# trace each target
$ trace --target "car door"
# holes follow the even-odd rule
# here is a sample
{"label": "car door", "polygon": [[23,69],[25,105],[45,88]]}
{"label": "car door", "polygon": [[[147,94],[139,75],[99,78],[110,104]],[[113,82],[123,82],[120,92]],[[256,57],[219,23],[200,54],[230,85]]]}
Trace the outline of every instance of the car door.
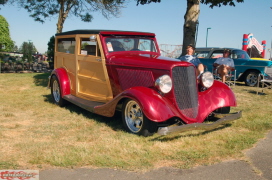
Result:
{"label": "car door", "polygon": [[93,101],[102,102],[106,102],[112,99],[112,93],[109,81],[107,70],[105,66],[105,60],[104,55],[101,51],[101,43],[97,40],[96,35],[91,36],[96,38],[90,41],[90,35],[86,36],[80,35],[77,40],[80,42],[80,47],[77,49],[80,49],[79,54],[77,60],[77,73],[76,77],[77,85],[76,83],[77,89],[77,96],[86,99]]}

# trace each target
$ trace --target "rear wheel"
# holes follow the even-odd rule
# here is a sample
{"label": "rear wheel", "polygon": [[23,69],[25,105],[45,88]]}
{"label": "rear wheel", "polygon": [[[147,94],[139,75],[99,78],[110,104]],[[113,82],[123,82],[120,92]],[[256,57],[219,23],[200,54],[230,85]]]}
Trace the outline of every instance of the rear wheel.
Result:
{"label": "rear wheel", "polygon": [[134,134],[145,136],[150,136],[154,134],[157,130],[158,129],[157,124],[158,123],[149,120],[143,113],[141,108],[137,102],[133,100],[129,99],[127,99],[124,103],[124,105],[122,109],[122,119],[126,130]]}
{"label": "rear wheel", "polygon": [[66,101],[62,98],[61,87],[60,89],[60,84],[56,76],[54,76],[56,75],[52,76],[51,83],[51,93],[54,103],[60,106],[61,107],[63,107],[66,103]]}
{"label": "rear wheel", "polygon": [[259,73],[256,71],[251,71],[247,73],[245,77],[245,84],[248,86],[252,87],[257,86],[258,81],[258,77]]}

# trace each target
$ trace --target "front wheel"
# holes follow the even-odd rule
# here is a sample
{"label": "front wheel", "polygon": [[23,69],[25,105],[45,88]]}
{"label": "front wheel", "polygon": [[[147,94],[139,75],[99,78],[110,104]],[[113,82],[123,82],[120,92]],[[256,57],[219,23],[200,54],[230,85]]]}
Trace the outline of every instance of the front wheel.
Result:
{"label": "front wheel", "polygon": [[54,103],[60,106],[61,107],[63,107],[66,103],[66,102],[62,97],[62,95],[59,82],[56,76],[54,76],[56,75],[52,76],[51,83],[51,93]]}
{"label": "front wheel", "polygon": [[259,73],[255,71],[251,71],[247,73],[245,77],[245,84],[248,86],[252,87],[257,86],[258,81],[258,77]]}
{"label": "front wheel", "polygon": [[150,136],[154,134],[157,130],[158,128],[156,122],[150,121],[143,113],[141,108],[137,102],[133,100],[129,99],[127,99],[124,103],[122,110],[122,119],[126,130],[134,134],[145,136]]}

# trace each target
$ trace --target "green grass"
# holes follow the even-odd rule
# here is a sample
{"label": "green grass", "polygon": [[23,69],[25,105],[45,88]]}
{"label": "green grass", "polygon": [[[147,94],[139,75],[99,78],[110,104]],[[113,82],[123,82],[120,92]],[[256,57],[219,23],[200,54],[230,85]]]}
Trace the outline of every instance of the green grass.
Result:
{"label": "green grass", "polygon": [[242,110],[244,115],[241,119],[209,131],[190,131],[178,134],[164,136],[154,135],[150,137],[141,137],[124,132],[120,114],[110,118],[93,114],[73,105],[61,108],[53,104],[50,94],[50,90],[46,88],[49,74],[31,73],[33,74],[0,74],[0,152],[1,156],[0,169],[39,169],[59,167],[102,167],[132,170],[146,170],[165,166],[181,168],[188,168],[199,165],[208,165],[225,160],[244,158],[244,150],[253,147],[258,140],[264,137],[267,132],[272,129],[272,90],[267,90],[261,95],[256,95],[257,87],[249,87],[239,84],[233,89],[237,98],[238,106],[230,110],[233,112]]}

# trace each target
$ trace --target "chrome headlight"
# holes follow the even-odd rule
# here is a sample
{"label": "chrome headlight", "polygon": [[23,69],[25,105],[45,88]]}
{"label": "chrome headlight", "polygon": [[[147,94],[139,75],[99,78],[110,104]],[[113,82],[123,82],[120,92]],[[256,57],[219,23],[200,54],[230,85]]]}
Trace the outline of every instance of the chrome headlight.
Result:
{"label": "chrome headlight", "polygon": [[214,81],[214,78],[212,73],[210,72],[206,72],[202,74],[201,77],[201,82],[204,87],[209,88],[213,85]]}
{"label": "chrome headlight", "polygon": [[170,76],[168,75],[162,75],[164,76],[160,76],[155,82],[155,85],[158,89],[160,91],[163,93],[167,93],[170,92],[171,88],[172,90],[172,81]]}

